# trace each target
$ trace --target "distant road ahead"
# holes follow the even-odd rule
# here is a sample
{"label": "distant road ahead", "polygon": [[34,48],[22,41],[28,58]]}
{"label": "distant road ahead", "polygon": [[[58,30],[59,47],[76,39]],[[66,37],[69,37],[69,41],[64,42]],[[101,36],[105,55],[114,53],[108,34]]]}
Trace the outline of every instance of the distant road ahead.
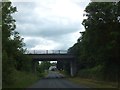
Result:
{"label": "distant road ahead", "polygon": [[85,88],[85,87],[78,85],[69,81],[62,77],[65,77],[61,74],[57,72],[51,71],[50,71],[48,75],[43,79],[42,79],[30,87],[31,88]]}

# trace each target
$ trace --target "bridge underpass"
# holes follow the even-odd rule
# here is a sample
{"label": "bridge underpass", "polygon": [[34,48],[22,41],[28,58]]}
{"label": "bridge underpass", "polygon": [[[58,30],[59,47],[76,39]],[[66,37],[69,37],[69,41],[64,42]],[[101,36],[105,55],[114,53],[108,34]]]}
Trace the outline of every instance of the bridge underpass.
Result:
{"label": "bridge underpass", "polygon": [[67,53],[67,50],[41,50],[43,51],[39,50],[31,50],[33,51],[29,51],[29,52],[25,54],[28,55],[31,59],[32,57],[33,62],[33,66],[35,69],[35,62],[38,61],[68,61],[70,64],[70,72],[71,76],[74,76],[76,73],[76,60],[74,55],[70,54]]}

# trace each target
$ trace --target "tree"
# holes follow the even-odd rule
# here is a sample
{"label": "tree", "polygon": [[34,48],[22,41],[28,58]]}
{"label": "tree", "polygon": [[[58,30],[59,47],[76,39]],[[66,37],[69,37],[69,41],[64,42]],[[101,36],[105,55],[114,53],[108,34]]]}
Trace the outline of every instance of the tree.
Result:
{"label": "tree", "polygon": [[42,61],[39,67],[42,71],[47,70],[48,70],[51,65],[50,61]]}
{"label": "tree", "polygon": [[[87,50],[86,54],[87,52],[89,56],[88,60],[89,58],[93,58],[89,60],[93,60],[98,64],[103,64],[104,66],[104,70],[108,73],[103,75],[109,75],[106,77],[110,76],[110,72],[112,71],[111,75],[113,75],[117,76],[115,74],[117,71],[115,72],[114,71],[118,69],[119,69],[118,66],[119,55],[120,48],[117,46],[119,45],[118,43],[120,40],[120,39],[118,39],[120,36],[120,32],[119,28],[120,22],[119,18],[120,16],[119,12],[120,8],[120,2],[115,2],[103,3],[92,2],[94,3],[91,3],[87,6],[85,12],[86,10],[86,15],[88,18],[83,21],[83,24],[86,30],[84,39],[83,40],[83,44],[88,46],[85,47],[86,51]],[[113,34],[114,32],[114,36]]]}
{"label": "tree", "polygon": [[7,84],[12,84],[13,82],[13,77],[11,77],[12,75],[13,69],[12,60],[9,58],[12,58],[12,52],[9,53],[9,49],[13,47],[11,44],[12,41],[10,37],[13,32],[15,28],[15,21],[12,17],[11,14],[16,12],[16,8],[11,6],[11,2],[3,2],[2,5],[2,12],[3,10],[2,15],[2,51],[3,55],[2,53],[3,60],[2,58],[2,63],[3,69],[2,67],[3,71],[2,69],[3,73],[2,72],[3,76],[2,74],[3,78],[3,87]]}
{"label": "tree", "polygon": [[12,6],[11,3],[12,2],[2,2],[2,58],[3,56],[2,60],[2,64],[3,68],[2,67],[3,74],[2,72],[3,80],[3,87],[6,87],[6,85],[11,84],[13,84],[14,80],[14,78],[13,74],[14,70],[23,70],[27,68],[27,70],[29,66],[27,65],[25,66],[26,63],[30,64],[31,63],[24,59],[27,58],[23,55],[25,51],[23,48],[23,47],[25,44],[23,42],[23,37],[22,39],[17,31],[15,31],[16,26],[15,23],[16,22],[14,18],[13,19],[12,14],[16,12],[17,10],[17,8]]}
{"label": "tree", "polygon": [[[84,19],[82,23],[85,28],[85,31],[80,33],[82,35],[78,40],[78,41],[70,50],[70,51],[75,53],[77,56],[79,60],[79,65],[81,66],[82,63],[83,68],[92,68],[96,67],[100,65],[103,73],[104,79],[110,80],[114,80],[117,78],[113,78],[111,77],[116,77],[120,69],[118,64],[120,56],[119,57],[120,49],[120,43],[119,45],[120,39],[120,32],[119,28],[120,24],[120,2],[107,2],[109,3],[103,2],[91,2],[86,8],[85,10],[87,18],[88,19]],[[77,48],[79,49],[76,49]]]}

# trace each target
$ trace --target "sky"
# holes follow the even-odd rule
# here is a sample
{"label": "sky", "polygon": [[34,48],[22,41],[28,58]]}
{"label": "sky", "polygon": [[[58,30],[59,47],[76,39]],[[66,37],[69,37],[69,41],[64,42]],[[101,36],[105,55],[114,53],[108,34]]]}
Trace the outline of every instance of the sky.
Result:
{"label": "sky", "polygon": [[12,16],[15,18],[16,22],[16,29],[24,39],[24,43],[26,44],[26,48],[29,50],[66,50],[73,46],[77,41],[77,40],[80,36],[80,33],[78,32],[84,31],[84,27],[82,24],[83,19],[87,18],[83,16],[85,8],[89,3],[90,1],[88,0],[80,2],[82,1],[80,0],[38,0],[40,1],[22,2],[13,2],[13,6],[16,6],[17,8],[17,12]]}

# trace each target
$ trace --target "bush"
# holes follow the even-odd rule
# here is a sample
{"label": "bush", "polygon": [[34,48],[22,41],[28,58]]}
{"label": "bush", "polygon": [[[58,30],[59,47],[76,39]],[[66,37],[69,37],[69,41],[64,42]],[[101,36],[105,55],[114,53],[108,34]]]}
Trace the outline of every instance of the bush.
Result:
{"label": "bush", "polygon": [[98,79],[98,80],[103,79],[103,73],[102,69],[103,71],[103,66],[99,65],[98,66],[91,68],[83,69],[78,72],[78,76],[85,78]]}
{"label": "bush", "polygon": [[[39,79],[38,76],[29,72],[26,72],[14,70],[13,74],[15,75],[14,78],[14,83],[8,86],[8,88],[26,88],[33,84],[34,83]],[[5,88],[7,88],[6,86]]]}
{"label": "bush", "polygon": [[8,58],[8,56],[6,52],[7,51],[3,51],[2,58],[3,56],[2,61],[2,87],[4,87],[10,85],[14,83],[14,77],[13,79],[14,76],[13,71],[14,73],[14,68],[12,64],[12,58]]}

